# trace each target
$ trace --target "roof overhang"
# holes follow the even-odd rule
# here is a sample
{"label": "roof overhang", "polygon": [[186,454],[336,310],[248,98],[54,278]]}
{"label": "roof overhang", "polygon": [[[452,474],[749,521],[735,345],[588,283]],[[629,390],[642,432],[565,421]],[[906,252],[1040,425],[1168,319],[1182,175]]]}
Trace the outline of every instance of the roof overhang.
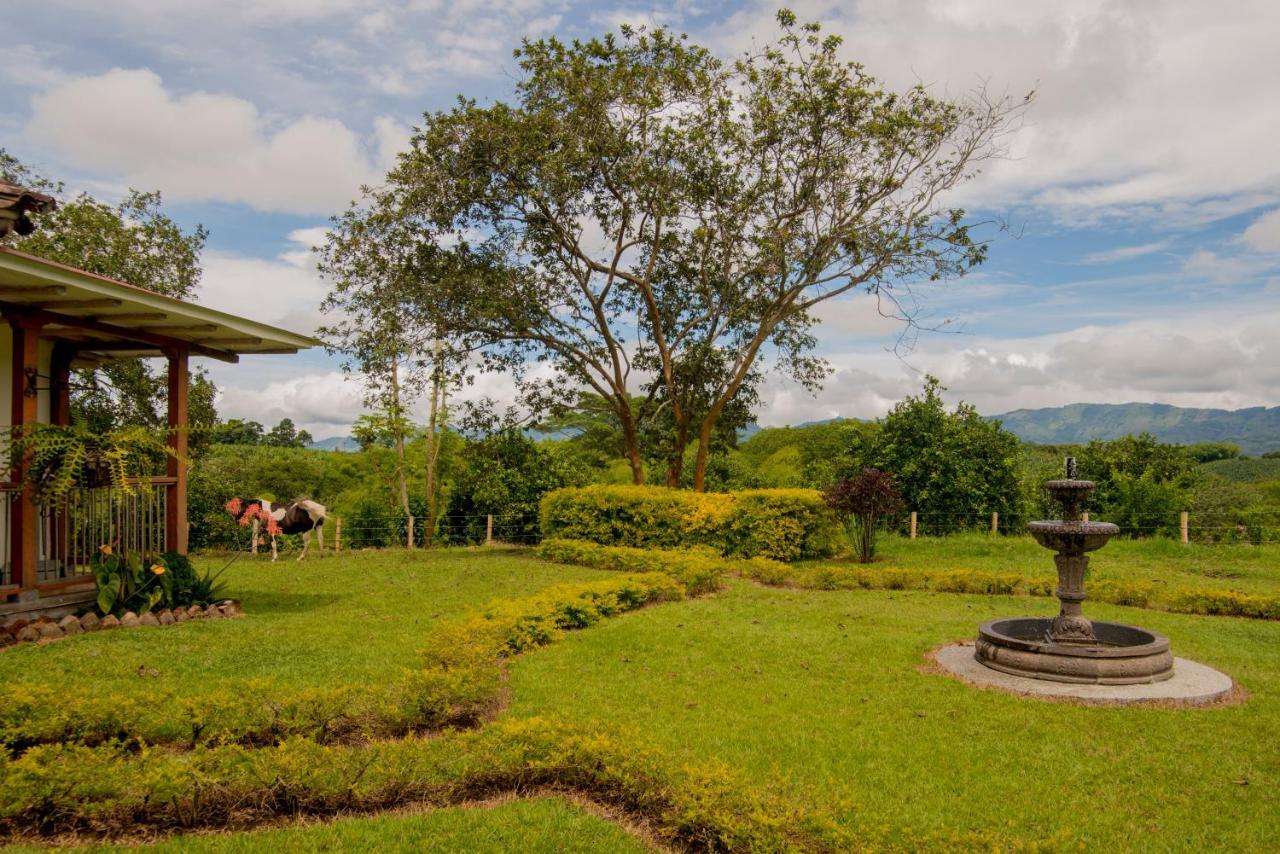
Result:
{"label": "roof overhang", "polygon": [[239,355],[289,353],[323,344],[314,338],[174,298],[0,246],[0,314],[7,318],[27,316],[41,323],[41,337],[55,339],[74,350],[79,364],[103,362],[115,358],[159,355],[182,348],[193,354],[235,363]]}

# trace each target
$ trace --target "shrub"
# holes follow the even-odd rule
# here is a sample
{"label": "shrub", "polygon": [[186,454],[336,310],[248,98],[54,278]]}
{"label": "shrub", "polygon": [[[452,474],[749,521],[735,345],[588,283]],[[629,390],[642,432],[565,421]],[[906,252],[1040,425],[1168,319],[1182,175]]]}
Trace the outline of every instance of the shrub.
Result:
{"label": "shrub", "polygon": [[547,495],[541,503],[541,526],[543,537],[582,540],[602,545],[641,548],[673,548],[683,546],[709,546],[725,556],[742,557],[764,556],[787,561],[834,555],[840,541],[835,519],[816,491],[800,489],[755,490],[727,493],[697,493],[650,486],[598,485],[558,490]]}
{"label": "shrub", "polygon": [[902,509],[903,503],[890,474],[874,468],[864,468],[855,478],[841,480],[828,487],[823,494],[824,501],[847,527],[854,551],[861,563],[870,563],[873,559],[876,530],[879,518]]}
{"label": "shrub", "polygon": [[699,595],[721,589],[723,574],[732,566],[711,548],[702,547],[674,550],[643,549],[621,546],[605,546],[578,540],[554,539],[544,541],[538,548],[539,556],[552,561],[605,569],[633,572],[660,572],[672,576],[684,586],[690,595]]}

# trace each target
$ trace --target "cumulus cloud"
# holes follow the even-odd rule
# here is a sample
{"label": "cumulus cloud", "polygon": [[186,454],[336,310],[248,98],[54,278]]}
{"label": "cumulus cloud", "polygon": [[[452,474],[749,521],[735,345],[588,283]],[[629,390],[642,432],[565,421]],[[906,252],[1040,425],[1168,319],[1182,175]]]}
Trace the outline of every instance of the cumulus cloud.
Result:
{"label": "cumulus cloud", "polygon": [[230,252],[208,251],[202,256],[203,274],[198,297],[202,304],[309,335],[325,320],[319,306],[329,289],[318,273],[311,247],[323,242],[326,230],[321,226],[294,230],[289,236],[291,243],[275,258],[257,258]]}
{"label": "cumulus cloud", "polygon": [[[1233,3],[1230,11],[1194,0],[1170,0],[1156,4],[1122,4],[1093,0],[1069,3],[1006,3],[999,0],[863,0],[851,3],[801,0],[788,4],[802,20],[818,20],[845,37],[844,52],[897,89],[920,82],[939,93],[957,95],[984,85],[992,92],[1020,95],[1034,87],[1039,94],[1023,126],[1008,140],[1008,158],[987,164],[987,173],[964,190],[968,203],[1033,203],[1051,208],[1062,220],[1083,224],[1114,217],[1137,217],[1170,225],[1215,218],[1280,199],[1280,161],[1271,155],[1280,132],[1280,111],[1270,109],[1280,65],[1272,34],[1280,30],[1280,4],[1262,1]],[[737,51],[773,37],[776,2],[759,0],[708,32],[722,51]]]}
{"label": "cumulus cloud", "polygon": [[68,80],[33,98],[27,134],[34,142],[50,148],[77,167],[112,176],[133,186],[162,189],[173,200],[240,202],[258,210],[325,215],[346,206],[362,184],[378,180],[397,130],[390,120],[377,125],[372,147],[337,119],[307,116],[279,123],[260,113],[249,100],[201,91],[179,96],[169,92],[158,75],[148,70],[115,69],[99,75]]}

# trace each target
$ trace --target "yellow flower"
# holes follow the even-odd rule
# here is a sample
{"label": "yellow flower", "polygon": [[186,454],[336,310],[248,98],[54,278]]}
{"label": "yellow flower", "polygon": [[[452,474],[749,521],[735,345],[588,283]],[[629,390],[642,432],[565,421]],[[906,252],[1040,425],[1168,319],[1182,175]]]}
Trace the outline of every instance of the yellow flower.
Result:
{"label": "yellow flower", "polygon": [[100,546],[100,552],[105,556],[110,556],[113,552],[111,544],[104,544]]}
{"label": "yellow flower", "polygon": [[150,568],[153,574],[158,575],[162,575],[167,569],[162,565],[157,563],[151,566]]}

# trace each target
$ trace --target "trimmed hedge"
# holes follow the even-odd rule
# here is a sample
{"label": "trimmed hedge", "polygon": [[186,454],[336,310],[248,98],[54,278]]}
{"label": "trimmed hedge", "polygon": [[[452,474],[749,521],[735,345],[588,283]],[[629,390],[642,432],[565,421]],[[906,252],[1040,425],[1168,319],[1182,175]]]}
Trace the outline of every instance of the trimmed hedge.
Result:
{"label": "trimmed hedge", "polygon": [[557,490],[544,496],[541,505],[541,534],[547,538],[582,540],[603,545],[642,548],[673,548],[683,546],[707,546],[728,557],[765,557],[786,561],[827,557],[836,553],[843,543],[838,523],[815,489],[774,489],[719,493],[698,493],[653,486],[595,485]]}
{"label": "trimmed hedge", "polygon": [[[354,747],[324,745],[296,737],[273,747],[253,749],[232,745],[176,753],[154,750],[131,752],[114,745],[95,747],[57,745],[38,748],[15,760],[0,759],[0,836],[77,834],[107,839],[141,831],[171,832],[203,828],[245,828],[286,817],[350,815],[413,804],[440,807],[511,792],[522,794],[541,788],[578,792],[640,821],[666,846],[685,851],[820,852],[867,850],[1014,850],[1015,841],[990,833],[961,830],[920,834],[887,826],[850,827],[848,809],[841,818],[784,790],[765,787],[716,760],[678,764],[635,731],[600,733],[555,718],[502,719],[482,729]],[[1046,844],[1063,846],[1068,840],[1054,835]]]}
{"label": "trimmed hedge", "polygon": [[273,745],[298,736],[320,743],[362,742],[451,726],[473,726],[489,718],[497,706],[502,678],[501,659],[555,641],[567,630],[583,628],[621,612],[683,597],[685,587],[668,573],[651,572],[586,583],[554,586],[526,599],[493,602],[479,613],[440,625],[427,639],[423,668],[406,672],[379,692],[361,686],[283,690],[254,679],[191,697],[166,692],[135,698],[17,685],[0,688],[0,749],[14,755],[47,744],[101,745],[112,742],[137,749],[151,743],[190,748],[228,744],[251,746]]}
{"label": "trimmed hedge", "polygon": [[645,549],[621,546],[605,546],[580,540],[551,539],[542,541],[536,551],[539,557],[550,561],[602,569],[632,572],[662,572],[675,578],[686,588],[689,595],[700,595],[721,589],[723,575],[732,569],[732,564],[711,548],[699,546],[680,549]]}
{"label": "trimmed hedge", "polygon": [[[1055,578],[1031,577],[1014,573],[997,573],[975,570],[927,570],[839,565],[794,566],[758,558],[749,562],[741,562],[734,567],[735,574],[765,585],[824,590],[850,589],[929,590],[939,592],[998,595],[1052,596],[1057,585]],[[1272,620],[1280,618],[1280,596],[1251,595],[1228,590],[1191,588],[1173,589],[1150,583],[1104,580],[1088,582],[1088,599],[1111,604],[1198,615],[1220,615]]]}

